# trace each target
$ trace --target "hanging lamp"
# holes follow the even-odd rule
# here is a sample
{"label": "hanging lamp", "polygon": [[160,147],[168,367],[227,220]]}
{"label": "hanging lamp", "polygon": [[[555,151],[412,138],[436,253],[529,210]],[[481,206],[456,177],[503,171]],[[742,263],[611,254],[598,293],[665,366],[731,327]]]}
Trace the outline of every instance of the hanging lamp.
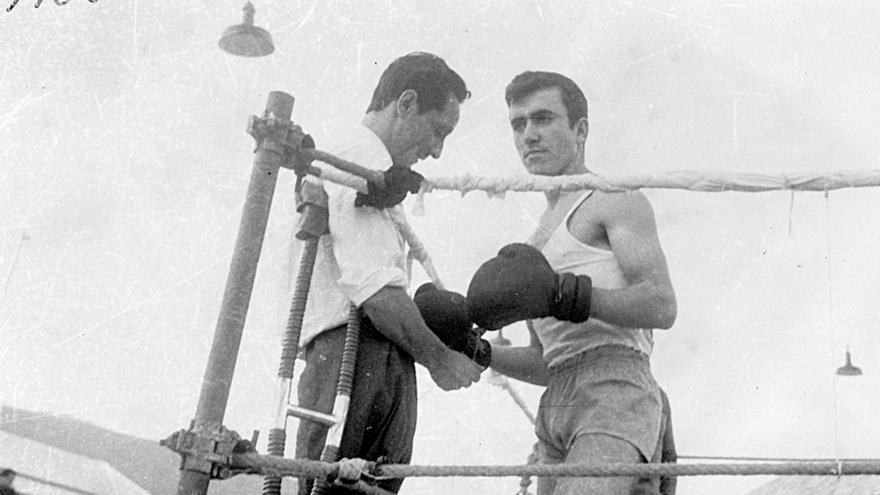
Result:
{"label": "hanging lamp", "polygon": [[255,10],[253,4],[248,0],[243,9],[243,20],[241,24],[231,26],[225,29],[218,43],[221,49],[230,54],[249,57],[255,57],[269,55],[274,51],[274,46],[269,32],[264,29],[254,25],[254,16]]}
{"label": "hanging lamp", "polygon": [[838,368],[836,374],[843,376],[857,376],[862,374],[861,369],[857,367],[852,365],[851,359],[851,355],[849,350],[847,347],[846,354],[846,362],[844,366]]}

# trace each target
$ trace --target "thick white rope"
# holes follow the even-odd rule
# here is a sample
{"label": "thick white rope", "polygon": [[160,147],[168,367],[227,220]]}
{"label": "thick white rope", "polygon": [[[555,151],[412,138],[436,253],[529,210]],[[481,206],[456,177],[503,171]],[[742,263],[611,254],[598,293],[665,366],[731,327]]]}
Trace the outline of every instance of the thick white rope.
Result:
{"label": "thick white rope", "polygon": [[[610,192],[650,188],[677,189],[705,192],[737,191],[742,192],[758,192],[788,190],[811,191],[828,191],[838,189],[880,186],[880,169],[857,169],[829,173],[813,172],[786,174],[772,174],[741,172],[716,172],[693,170],[683,170],[654,173],[644,173],[617,177],[607,176],[590,173],[579,175],[549,177],[524,174],[504,177],[483,177],[466,174],[455,177],[426,177],[422,183],[421,193],[437,190],[453,190],[465,193],[478,190],[494,195],[502,195],[507,191],[529,192],[572,191],[594,189]],[[313,166],[310,171],[326,180],[347,186],[366,193],[366,179],[330,166],[322,168]],[[321,151],[316,160],[328,159],[333,156]]]}
{"label": "thick white rope", "polygon": [[401,208],[393,208],[389,210],[391,218],[404,240],[410,248],[410,255],[420,262],[428,276],[439,289],[443,290],[445,287],[441,280],[430,256],[425,246],[417,236],[415,232],[409,224]]}
{"label": "thick white rope", "polygon": [[687,170],[614,177],[591,174],[552,177],[528,175],[501,177],[482,177],[467,175],[452,177],[426,177],[422,184],[422,190],[429,192],[435,190],[453,190],[465,193],[477,190],[498,195],[508,191],[529,192],[571,191],[593,189],[611,192],[647,188],[679,189],[704,192],[722,192],[726,191],[755,192],[790,190],[813,191],[826,191],[845,188],[870,187],[880,186],[880,170],[868,169],[830,173],[768,174],[733,172],[728,173]]}

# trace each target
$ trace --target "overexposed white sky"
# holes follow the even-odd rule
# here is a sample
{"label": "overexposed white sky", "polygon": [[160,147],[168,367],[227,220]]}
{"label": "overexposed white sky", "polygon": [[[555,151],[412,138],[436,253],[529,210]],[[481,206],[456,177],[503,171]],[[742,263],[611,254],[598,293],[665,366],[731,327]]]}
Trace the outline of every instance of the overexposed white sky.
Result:
{"label": "overexposed white sky", "polygon": [[[465,78],[473,94],[440,159],[417,166],[425,176],[521,174],[508,127],[502,89],[515,74],[527,69],[559,70],[579,82],[591,103],[588,165],[610,175],[687,170],[789,173],[877,168],[880,155],[880,60],[876,56],[880,7],[869,1],[524,2],[256,2],[256,23],[272,32],[277,52],[257,60],[230,56],[216,47],[221,30],[240,21],[242,2],[45,2],[38,8],[23,0],[11,11],[0,10],[0,314],[0,403],[75,416],[121,432],[157,439],[187,425],[195,410],[253,158],[253,139],[245,133],[248,116],[261,114],[269,91],[281,90],[295,96],[294,119],[320,143],[337,125],[360,118],[381,72],[396,56],[419,49],[441,55]],[[680,317],[672,330],[658,333],[652,369],[672,399],[676,438],[681,455],[820,457],[880,457],[873,411],[880,402],[880,319],[874,302],[880,283],[875,254],[880,246],[880,191],[871,188],[820,193],[708,193],[648,189],[678,296]],[[244,435],[270,425],[280,335],[286,321],[292,255],[288,243],[296,223],[290,174],[281,174],[225,422]],[[485,381],[464,392],[443,393],[422,375],[416,462],[422,464],[524,464],[534,439],[528,421],[501,389]],[[437,191],[425,198],[425,216],[409,215],[449,288],[464,291],[475,268],[508,242],[526,239],[544,203],[540,194],[509,193],[502,199]],[[515,479],[459,479],[406,481],[409,493],[514,493]],[[684,478],[679,494],[742,494],[767,478]],[[835,378],[847,344],[864,376]],[[516,385],[534,408],[540,391]],[[526,342],[519,326],[504,333],[515,341]],[[414,286],[427,278],[416,268]]]}

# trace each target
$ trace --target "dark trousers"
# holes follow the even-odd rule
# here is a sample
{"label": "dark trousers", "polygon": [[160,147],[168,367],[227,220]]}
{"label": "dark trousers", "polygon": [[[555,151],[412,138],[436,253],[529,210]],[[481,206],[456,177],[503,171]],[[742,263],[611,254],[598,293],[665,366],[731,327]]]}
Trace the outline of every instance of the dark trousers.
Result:
{"label": "dark trousers", "polygon": [[[415,371],[412,358],[378,332],[367,319],[362,319],[360,340],[350,405],[339,451],[339,458],[358,458],[372,461],[381,460],[387,463],[406,464],[411,460],[417,413],[417,391]],[[321,333],[305,347],[306,364],[298,384],[298,405],[325,413],[331,413],[335,396],[345,337],[345,325]],[[296,445],[296,457],[319,461],[329,428],[310,421],[300,420]],[[381,488],[395,492],[400,489],[403,480],[388,480],[378,483]],[[299,495],[305,495],[311,492],[312,480],[299,478]],[[354,494],[359,492],[333,486],[329,493],[338,494]]]}

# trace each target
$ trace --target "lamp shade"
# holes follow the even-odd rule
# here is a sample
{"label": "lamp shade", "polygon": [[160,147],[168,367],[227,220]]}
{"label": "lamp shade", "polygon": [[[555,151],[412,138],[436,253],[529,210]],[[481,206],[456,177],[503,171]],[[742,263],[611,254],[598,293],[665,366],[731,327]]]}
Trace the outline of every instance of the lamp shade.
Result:
{"label": "lamp shade", "polygon": [[846,361],[845,365],[837,369],[836,375],[847,376],[857,376],[862,374],[861,369],[857,367],[852,365],[851,358],[850,350],[846,350]]}
{"label": "lamp shade", "polygon": [[243,20],[241,24],[231,26],[225,29],[218,43],[221,49],[233,55],[252,57],[262,56],[270,54],[274,51],[274,46],[269,32],[264,29],[254,25],[254,17],[255,9],[249,0],[243,8]]}

